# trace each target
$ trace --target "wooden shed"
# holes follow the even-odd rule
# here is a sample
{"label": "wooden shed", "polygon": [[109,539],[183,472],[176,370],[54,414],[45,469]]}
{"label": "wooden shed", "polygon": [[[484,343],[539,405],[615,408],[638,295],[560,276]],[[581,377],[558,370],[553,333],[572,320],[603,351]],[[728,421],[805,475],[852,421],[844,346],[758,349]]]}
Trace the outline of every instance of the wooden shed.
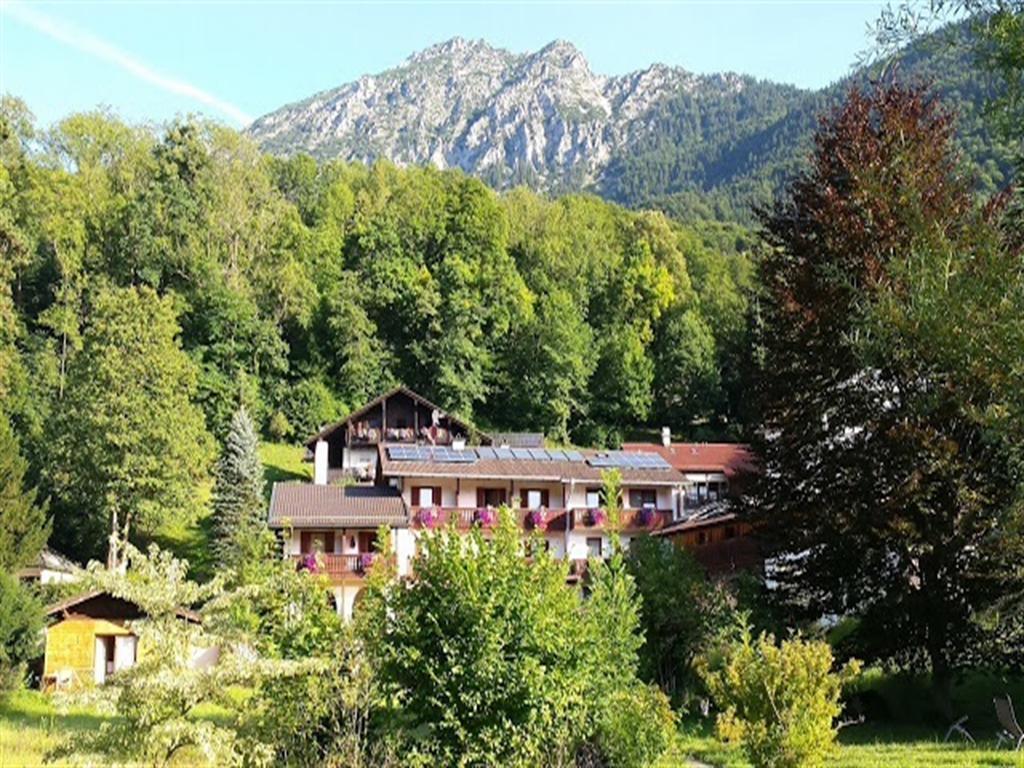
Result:
{"label": "wooden shed", "polygon": [[[138,638],[129,625],[130,622],[145,618],[145,612],[135,603],[102,591],[93,591],[60,602],[49,607],[45,613],[52,623],[46,629],[45,651],[42,684],[44,689],[89,684],[103,684],[111,673],[134,666],[139,656]],[[197,623],[201,620],[194,612],[181,609],[179,614],[183,620]]]}

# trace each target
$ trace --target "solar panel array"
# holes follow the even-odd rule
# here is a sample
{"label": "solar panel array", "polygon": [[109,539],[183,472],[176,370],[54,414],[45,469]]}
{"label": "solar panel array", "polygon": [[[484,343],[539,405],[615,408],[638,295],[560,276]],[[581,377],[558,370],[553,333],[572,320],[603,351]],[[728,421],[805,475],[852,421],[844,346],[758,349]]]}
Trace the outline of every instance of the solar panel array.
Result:
{"label": "solar panel array", "polygon": [[478,458],[473,450],[458,450],[441,446],[389,446],[387,450],[390,459],[397,461],[415,461],[449,463],[473,463]]}
{"label": "solar panel array", "polygon": [[[410,461],[452,463],[474,463],[477,459],[490,460],[555,461],[583,462],[584,458],[581,452],[574,450],[552,449],[498,448],[486,446],[459,450],[442,446],[395,445],[387,447],[389,458],[394,461]],[[588,463],[595,468],[672,469],[663,457],[654,453],[636,453],[620,451],[612,451],[589,457]]]}
{"label": "solar panel array", "polygon": [[588,461],[592,467],[607,468],[614,467],[619,468],[642,469],[671,469],[670,465],[661,455],[653,453],[638,453],[619,451],[612,451],[591,457]]}
{"label": "solar panel array", "polygon": [[392,445],[387,447],[389,458],[394,461],[423,461],[468,463],[478,459],[489,460],[554,461],[585,461],[580,451],[556,449],[533,449],[484,446],[459,450],[437,446]]}

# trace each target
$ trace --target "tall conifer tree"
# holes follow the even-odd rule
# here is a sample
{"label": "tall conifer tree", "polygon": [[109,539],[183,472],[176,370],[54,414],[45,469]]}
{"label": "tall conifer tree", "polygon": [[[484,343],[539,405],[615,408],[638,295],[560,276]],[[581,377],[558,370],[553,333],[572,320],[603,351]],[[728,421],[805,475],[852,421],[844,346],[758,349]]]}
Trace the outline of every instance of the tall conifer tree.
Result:
{"label": "tall conifer tree", "polygon": [[258,438],[253,421],[243,405],[234,413],[221,457],[216,466],[213,504],[217,550],[223,560],[232,564],[247,551],[244,545],[264,525],[264,486],[263,469],[258,453]]}
{"label": "tall conifer tree", "polygon": [[46,516],[45,506],[36,503],[36,490],[23,488],[27,463],[21,455],[18,442],[5,415],[0,414],[0,571],[12,571],[25,565],[37,557],[47,541],[50,531],[50,524]]}

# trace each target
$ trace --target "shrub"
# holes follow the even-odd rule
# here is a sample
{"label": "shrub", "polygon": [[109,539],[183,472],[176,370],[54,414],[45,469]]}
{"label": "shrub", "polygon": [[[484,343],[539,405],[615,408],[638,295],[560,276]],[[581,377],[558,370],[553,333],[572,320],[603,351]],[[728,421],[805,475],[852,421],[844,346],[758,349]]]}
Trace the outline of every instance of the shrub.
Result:
{"label": "shrub", "polygon": [[823,765],[834,747],[836,732],[834,722],[841,710],[840,697],[843,686],[859,674],[859,662],[851,661],[838,673],[833,672],[833,655],[827,643],[794,638],[777,645],[772,635],[762,632],[755,640],[744,617],[735,636],[720,649],[702,660],[700,669],[714,700],[722,711],[717,720],[718,735],[725,740],[739,742],[753,765],[775,768],[810,768]]}
{"label": "shrub", "polygon": [[666,696],[655,686],[638,685],[631,688],[619,690],[605,698],[603,710],[598,724],[597,743],[599,750],[609,768],[643,768],[654,764],[669,746],[675,730],[676,717]]}
{"label": "shrub", "polygon": [[278,410],[271,417],[267,428],[269,436],[276,442],[285,442],[293,436],[294,430],[284,413]]}
{"label": "shrub", "polygon": [[15,577],[0,571],[0,703],[13,690],[21,684],[24,674],[26,662],[38,656],[40,648],[42,621],[42,607],[33,595]]}

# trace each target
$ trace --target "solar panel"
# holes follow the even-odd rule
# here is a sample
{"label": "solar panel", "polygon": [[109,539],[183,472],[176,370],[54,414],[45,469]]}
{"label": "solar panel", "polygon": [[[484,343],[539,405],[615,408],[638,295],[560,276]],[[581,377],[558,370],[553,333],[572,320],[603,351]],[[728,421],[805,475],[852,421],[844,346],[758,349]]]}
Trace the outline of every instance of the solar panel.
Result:
{"label": "solar panel", "polygon": [[555,449],[549,449],[547,452],[551,460],[556,461],[564,461],[567,459],[566,454],[563,450]]}
{"label": "solar panel", "polygon": [[445,447],[434,447],[432,453],[432,460],[436,462],[445,463],[471,463],[476,461],[476,455],[473,451],[461,450],[456,450]]}
{"label": "solar panel", "polygon": [[603,468],[610,467],[657,469],[671,469],[670,465],[658,454],[629,453],[621,451],[614,451],[604,454],[600,454],[589,459],[591,466]]}
{"label": "solar panel", "polygon": [[388,454],[390,459],[398,461],[403,461],[416,460],[415,448],[408,446],[390,446],[388,449]]}
{"label": "solar panel", "polygon": [[546,461],[550,460],[548,453],[545,449],[528,449],[531,456],[534,460],[542,461]]}
{"label": "solar panel", "polygon": [[500,447],[495,449],[496,458],[505,460],[514,458],[511,448]]}
{"label": "solar panel", "polygon": [[512,448],[511,451],[514,458],[518,459],[529,460],[533,459],[530,449],[516,448]]}
{"label": "solar panel", "polygon": [[491,447],[478,447],[476,450],[478,457],[482,459],[493,459],[497,458],[495,449]]}
{"label": "solar panel", "polygon": [[579,451],[573,450],[566,450],[565,453],[567,459],[571,461],[583,461],[584,459],[583,455]]}

